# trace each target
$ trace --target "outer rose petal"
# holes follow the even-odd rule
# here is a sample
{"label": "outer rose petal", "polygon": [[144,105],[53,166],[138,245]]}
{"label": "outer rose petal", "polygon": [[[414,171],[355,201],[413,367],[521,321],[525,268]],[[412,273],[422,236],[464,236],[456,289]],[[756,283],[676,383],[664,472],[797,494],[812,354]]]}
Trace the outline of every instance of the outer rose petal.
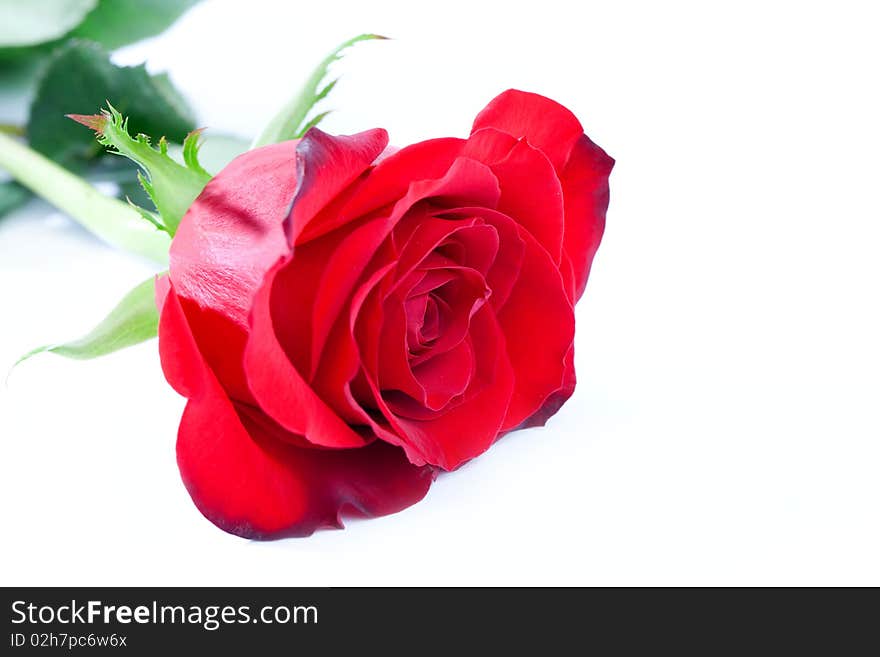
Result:
{"label": "outer rose petal", "polygon": [[546,252],[532,237],[524,231],[520,234],[526,246],[519,276],[507,301],[499,312],[498,319],[506,338],[508,355],[516,374],[516,384],[503,430],[508,430],[519,425],[542,407],[549,396],[565,386],[567,373],[566,358],[574,339],[574,314],[572,305],[566,292],[561,274]]}
{"label": "outer rose petal", "polygon": [[518,138],[524,137],[533,145],[545,153],[558,171],[562,169],[576,140],[583,134],[583,129],[579,121],[567,108],[552,100],[540,95],[511,89],[502,93],[490,102],[474,121],[472,133],[483,128],[494,128]]}
{"label": "outer rose petal", "polygon": [[193,300],[201,307],[211,308],[237,324],[246,326],[252,295],[261,282],[264,274],[286,250],[281,227],[295,190],[294,161],[297,142],[292,141],[268,146],[245,153],[235,159],[209,182],[184,217],[172,243],[170,254],[170,278],[178,295]]}
{"label": "outer rose petal", "polygon": [[565,223],[564,248],[570,259],[574,276],[574,299],[583,295],[592,262],[604,232],[605,216],[609,201],[609,190],[608,179],[615,161],[583,134],[576,142],[560,177],[562,185],[565,205]]}
{"label": "outer rose petal", "polygon": [[[593,257],[603,234],[609,195],[608,178],[615,161],[584,135],[582,125],[569,110],[554,101],[539,95],[515,90],[508,90],[494,99],[476,118],[472,130],[472,138],[478,137],[486,128],[494,128],[517,138],[524,137],[534,146],[544,152],[553,164],[561,181],[565,207],[564,236],[563,248],[570,262],[574,278],[572,298],[576,300],[583,294]],[[570,264],[562,262],[562,268],[568,268]]]}
{"label": "outer rose petal", "polygon": [[564,371],[562,387],[548,396],[540,408],[533,414],[524,420],[516,429],[538,426],[543,426],[549,418],[553,416],[572,395],[576,385],[576,375],[574,365],[574,346],[572,343],[564,359]]}
{"label": "outer rose petal", "polygon": [[288,219],[284,223],[289,244],[293,245],[314,217],[333,199],[365,171],[383,151],[389,142],[387,132],[382,129],[375,129],[348,136],[332,136],[312,127],[300,141],[296,149],[296,162],[297,188]]}
{"label": "outer rose petal", "polygon": [[530,231],[545,248],[557,264],[560,260],[563,243],[564,218],[563,192],[557,173],[545,154],[526,141],[513,139],[510,135],[491,128],[483,128],[472,135],[465,149],[467,155],[488,164],[498,179],[501,193],[497,209]]}
{"label": "outer rose petal", "polygon": [[156,306],[160,314],[171,285],[170,280],[167,274],[157,274],[154,279],[154,297]]}
{"label": "outer rose petal", "polygon": [[184,484],[201,512],[221,529],[246,538],[268,538],[309,535],[320,527],[341,527],[341,512],[350,507],[366,517],[394,513],[422,499],[432,482],[432,470],[411,466],[398,449],[379,441],[362,449],[333,451],[298,448],[278,436],[282,431],[256,408],[233,405],[200,354],[174,289],[167,293],[160,321],[160,355],[168,380],[190,397],[179,430],[177,448],[178,463]]}
{"label": "outer rose petal", "polygon": [[[240,362],[247,331],[247,319],[253,296],[265,273],[287,249],[282,227],[295,188],[294,163],[296,142],[285,142],[250,151],[238,157],[210,181],[183,218],[170,250],[170,279],[179,297],[186,300],[188,318],[202,353],[224,387],[237,398],[245,400],[250,397]],[[259,194],[254,193],[255,181],[259,181]]]}

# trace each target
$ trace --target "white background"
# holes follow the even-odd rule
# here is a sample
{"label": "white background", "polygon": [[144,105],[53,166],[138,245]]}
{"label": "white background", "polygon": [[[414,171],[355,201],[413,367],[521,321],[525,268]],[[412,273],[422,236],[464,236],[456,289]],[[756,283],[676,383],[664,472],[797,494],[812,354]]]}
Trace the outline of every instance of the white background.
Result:
{"label": "white background", "polygon": [[[257,544],[225,534],[200,517],[179,480],[174,457],[175,430],[184,402],[163,381],[154,342],[85,364],[44,355],[17,368],[0,394],[0,502],[2,509],[0,579],[5,585],[684,584],[880,584],[880,293],[880,152],[876,17],[869,2],[656,3],[604,2],[291,2],[216,0],[199,5],[164,36],[120,51],[118,61],[169,70],[209,128],[253,136],[331,46],[354,34],[371,30],[397,38],[394,42],[361,44],[336,70],[345,75],[329,103],[339,110],[324,126],[341,134],[384,125],[397,145],[432,136],[466,135],[474,115],[494,94],[512,86],[549,95],[576,111],[589,135],[617,159],[606,235],[577,315],[577,392],[547,427],[510,435],[473,463],[438,480],[424,501],[401,513],[300,539]],[[104,247],[50,208],[36,201],[0,223],[1,369],[36,344],[77,337],[150,272],[150,266]]]}

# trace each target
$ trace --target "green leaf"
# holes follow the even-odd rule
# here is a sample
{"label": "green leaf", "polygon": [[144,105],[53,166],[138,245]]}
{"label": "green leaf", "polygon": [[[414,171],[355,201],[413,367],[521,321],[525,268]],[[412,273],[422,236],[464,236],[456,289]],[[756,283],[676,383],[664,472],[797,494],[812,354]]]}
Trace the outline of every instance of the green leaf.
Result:
{"label": "green leaf", "polygon": [[19,207],[31,197],[30,192],[18,183],[11,181],[0,183],[0,217],[9,212]]}
{"label": "green leaf", "polygon": [[127,120],[112,105],[98,115],[67,115],[72,119],[94,130],[100,143],[136,162],[146,174],[140,176],[140,182],[158,210],[164,229],[173,236],[183,216],[212,177],[200,164],[198,158],[200,130],[191,131],[184,140],[183,149],[184,165],[175,161],[168,152],[168,145],[164,138],[160,139],[156,147],[152,146],[148,136],[140,134],[133,138],[129,133]]}
{"label": "green leaf", "polygon": [[159,34],[169,27],[183,14],[201,0],[0,0],[0,60],[12,61],[24,58],[42,58],[66,39],[81,38],[96,42],[111,50]]}
{"label": "green leaf", "polygon": [[316,125],[326,116],[326,112],[309,119],[309,115],[317,103],[325,98],[337,83],[337,78],[321,86],[328,74],[330,66],[341,58],[344,51],[359,42],[369,40],[383,40],[388,37],[372,34],[362,34],[343,43],[325,58],[313,72],[298,95],[291,99],[269,123],[252,144],[253,148],[301,137],[308,129]]}
{"label": "green leaf", "polygon": [[141,215],[125,203],[103,195],[84,179],[71,173],[37,152],[7,135],[0,133],[0,169],[6,170],[16,181],[61,210],[103,240],[115,246],[161,263],[168,263],[169,236],[145,222]]}
{"label": "green leaf", "polygon": [[200,1],[198,0],[101,0],[98,5],[72,33],[71,36],[88,39],[99,43],[110,50],[159,34],[168,28],[185,12]]}
{"label": "green leaf", "polygon": [[[162,103],[172,108],[179,124],[170,126],[161,133],[173,142],[181,143],[180,137],[183,133],[183,129],[187,127],[187,133],[192,130],[195,123],[194,113],[187,100],[175,86],[167,73],[163,72],[150,76],[150,82]],[[160,124],[155,127],[161,128],[163,119],[157,121],[157,117],[152,117],[152,121]],[[135,116],[144,112],[136,109],[131,116]],[[152,134],[160,134],[156,132]]]}
{"label": "green leaf", "polygon": [[29,46],[54,40],[61,37],[81,23],[88,13],[97,6],[97,0],[0,0],[0,48]]}
{"label": "green leaf", "polygon": [[31,107],[28,131],[29,143],[33,148],[67,168],[77,171],[82,170],[86,163],[102,155],[103,151],[88,134],[63,117],[67,114],[90,114],[109,100],[128,117],[132,131],[168,138],[180,143],[195,126],[193,115],[183,99],[173,89],[164,76],[151,77],[143,66],[118,67],[110,62],[109,54],[96,44],[80,41],[71,41],[54,52],[42,77]]}
{"label": "green leaf", "polygon": [[16,365],[39,353],[50,352],[70,358],[83,360],[96,358],[140,343],[157,336],[158,330],[158,311],[155,304],[155,277],[151,277],[131,290],[107,316],[104,320],[86,335],[79,339],[66,343],[42,346],[27,353],[18,360]]}

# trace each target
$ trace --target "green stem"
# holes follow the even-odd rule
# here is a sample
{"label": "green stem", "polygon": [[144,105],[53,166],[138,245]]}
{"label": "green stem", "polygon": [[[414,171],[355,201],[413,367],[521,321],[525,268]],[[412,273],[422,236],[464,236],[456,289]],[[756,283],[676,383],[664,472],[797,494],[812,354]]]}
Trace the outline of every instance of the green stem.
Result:
{"label": "green stem", "polygon": [[67,214],[98,237],[112,245],[163,264],[168,263],[169,236],[146,222],[137,211],[125,203],[103,195],[85,180],[71,173],[35,151],[4,134],[0,133],[0,167],[10,173],[13,178],[36,194]]}

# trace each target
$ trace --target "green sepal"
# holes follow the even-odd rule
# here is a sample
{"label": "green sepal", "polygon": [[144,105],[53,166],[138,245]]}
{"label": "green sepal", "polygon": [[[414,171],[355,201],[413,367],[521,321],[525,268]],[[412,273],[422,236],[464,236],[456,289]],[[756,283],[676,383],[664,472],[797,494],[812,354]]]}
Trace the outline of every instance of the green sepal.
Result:
{"label": "green sepal", "polygon": [[108,109],[96,115],[67,115],[72,119],[94,130],[98,136],[98,141],[115,153],[125,156],[137,163],[145,173],[138,178],[158,211],[163,229],[173,236],[183,216],[212,177],[198,162],[198,152],[201,130],[194,130],[187,135],[183,143],[184,164],[179,163],[169,155],[167,141],[162,137],[155,148],[147,135],[139,134],[133,137],[128,133],[127,120],[108,102]]}
{"label": "green sepal", "polygon": [[[129,206],[139,213],[140,216],[154,226],[159,230],[167,233],[168,231],[160,216],[136,204],[126,195],[126,200]],[[143,187],[142,176],[139,172],[138,179]]]}

